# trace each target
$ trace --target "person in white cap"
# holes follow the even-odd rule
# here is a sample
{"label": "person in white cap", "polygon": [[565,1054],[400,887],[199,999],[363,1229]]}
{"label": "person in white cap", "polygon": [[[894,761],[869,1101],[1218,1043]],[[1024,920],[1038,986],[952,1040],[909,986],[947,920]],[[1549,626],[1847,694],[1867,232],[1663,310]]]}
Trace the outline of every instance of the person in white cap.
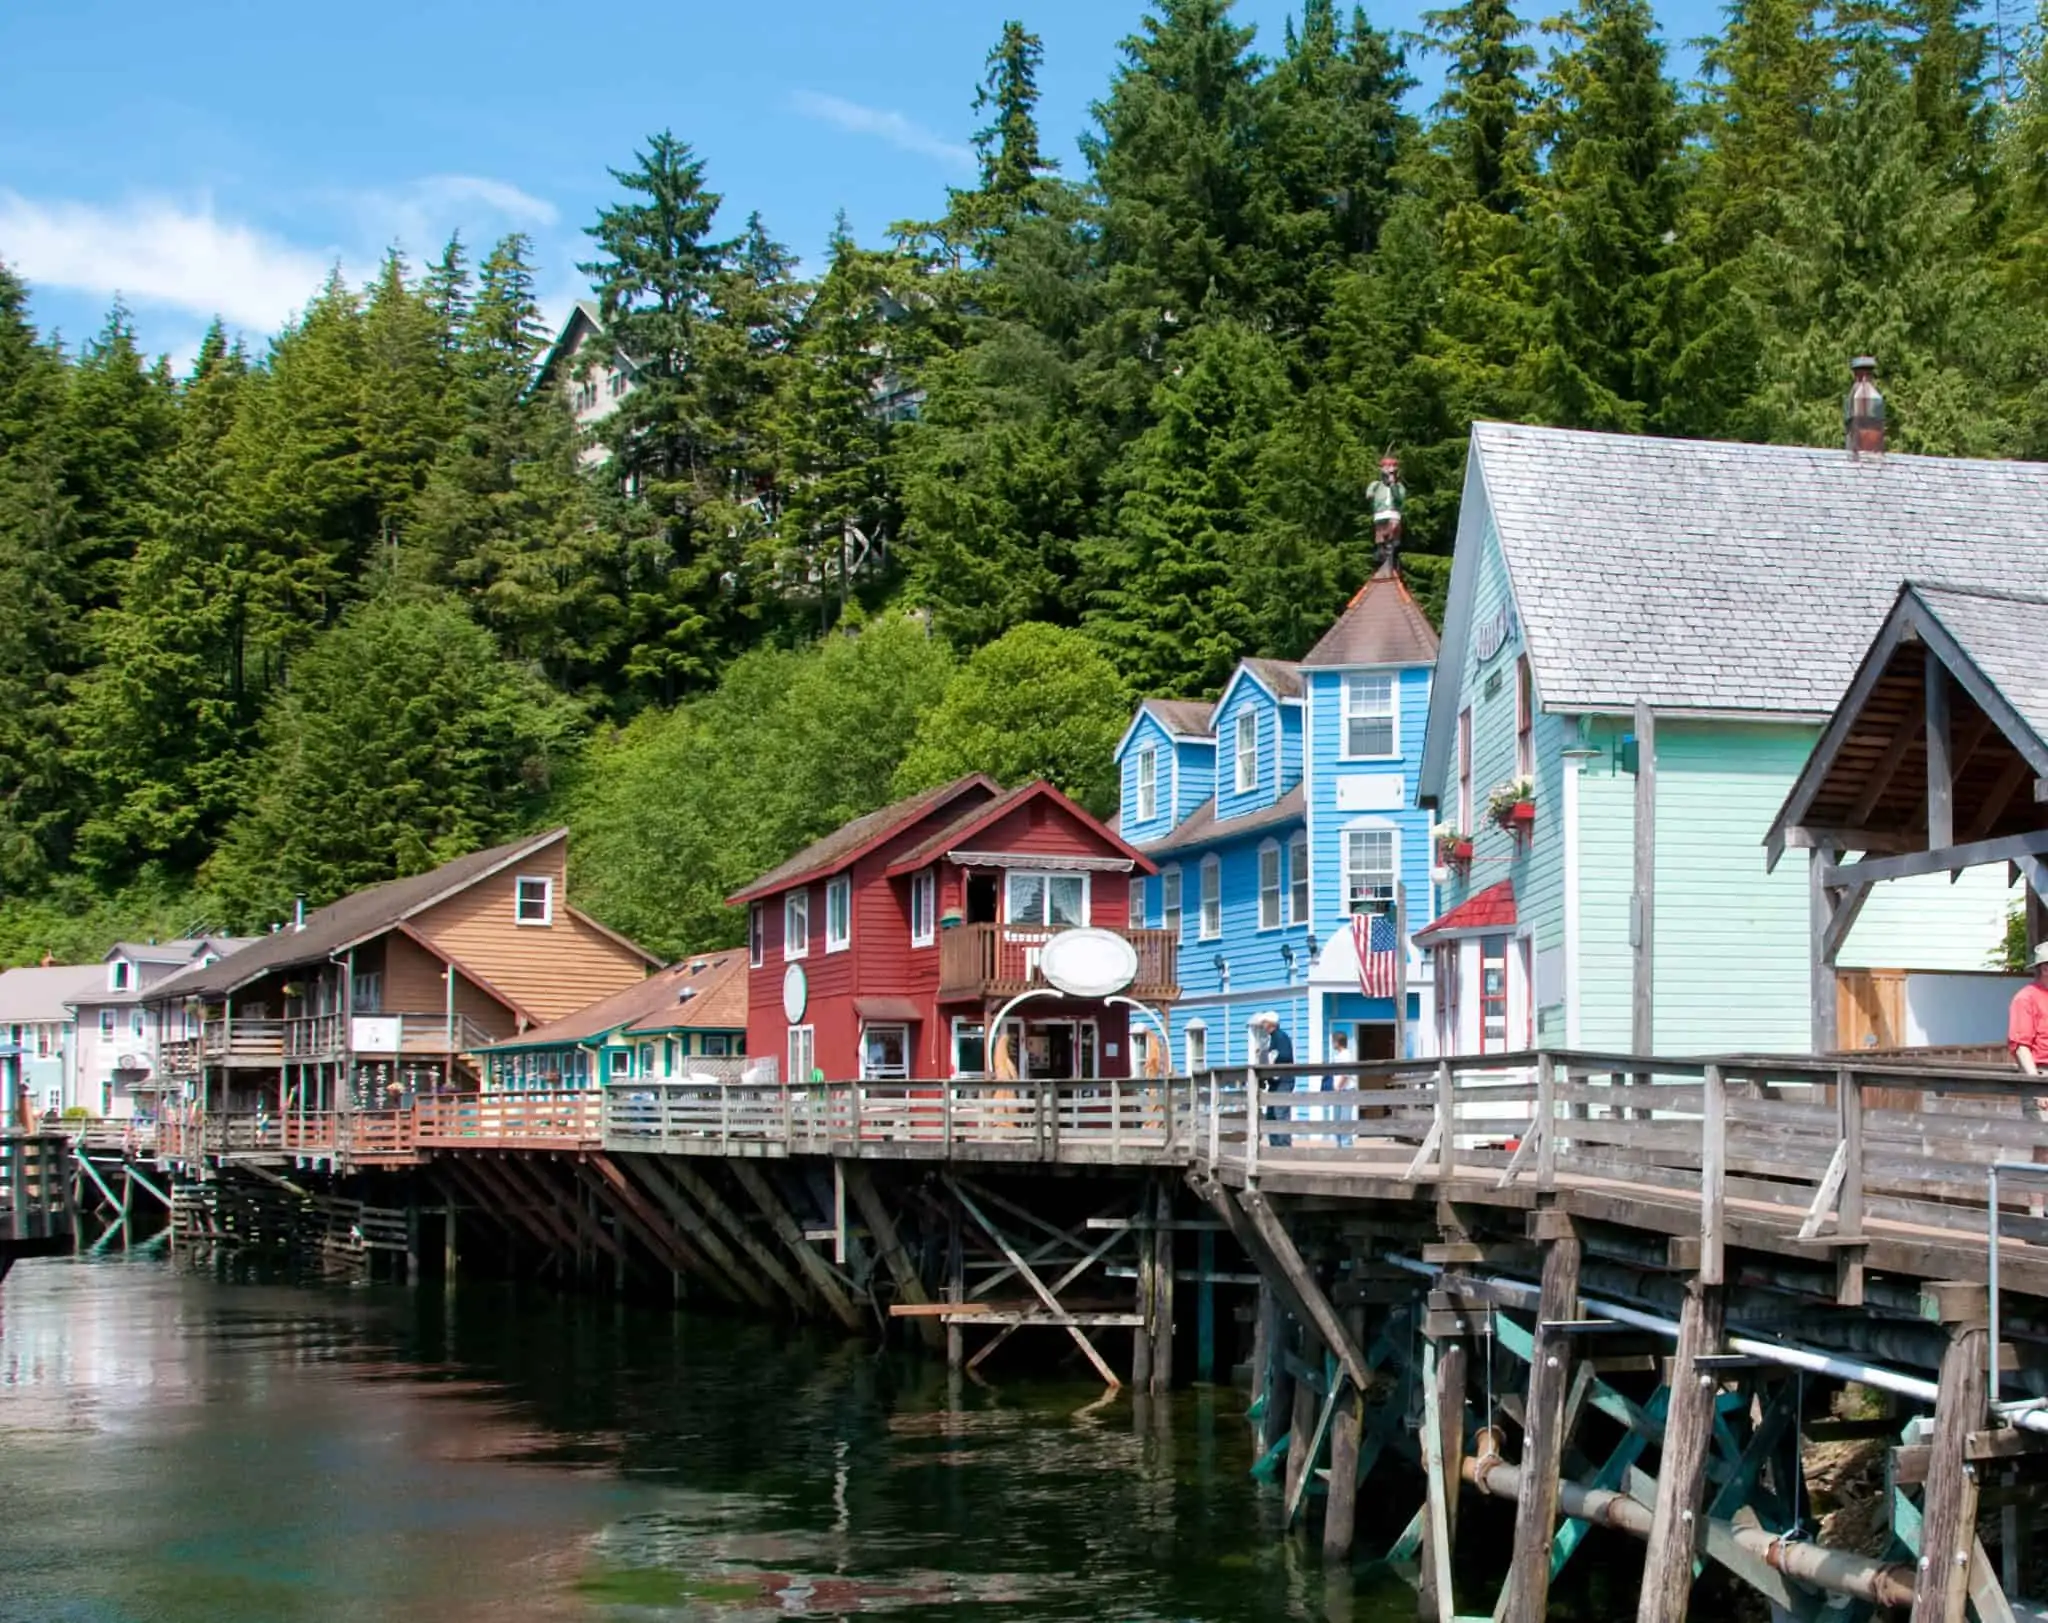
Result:
{"label": "person in white cap", "polygon": [[2008,1033],[2009,1052],[2022,1071],[2032,1077],[2042,1074],[2043,1063],[2048,1063],[2048,943],[2036,948],[2032,956],[2034,979],[2013,997],[2009,1010]]}

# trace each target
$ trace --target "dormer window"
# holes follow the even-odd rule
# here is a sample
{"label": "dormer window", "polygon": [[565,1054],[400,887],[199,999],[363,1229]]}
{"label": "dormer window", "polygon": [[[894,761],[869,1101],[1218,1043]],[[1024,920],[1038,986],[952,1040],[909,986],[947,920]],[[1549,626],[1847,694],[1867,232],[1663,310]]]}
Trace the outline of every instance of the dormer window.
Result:
{"label": "dormer window", "polygon": [[1239,716],[1235,725],[1235,788],[1238,793],[1250,793],[1256,789],[1258,780],[1258,717],[1255,711],[1248,711]]}
{"label": "dormer window", "polygon": [[533,877],[523,876],[516,879],[515,908],[515,922],[520,925],[544,926],[552,923],[552,878],[544,876]]}
{"label": "dormer window", "polygon": [[110,964],[110,989],[116,993],[130,990],[132,983],[133,967],[130,961],[124,958],[117,958]]}
{"label": "dormer window", "polygon": [[1139,751],[1136,760],[1136,819],[1140,822],[1150,822],[1157,814],[1157,749],[1149,747]]}

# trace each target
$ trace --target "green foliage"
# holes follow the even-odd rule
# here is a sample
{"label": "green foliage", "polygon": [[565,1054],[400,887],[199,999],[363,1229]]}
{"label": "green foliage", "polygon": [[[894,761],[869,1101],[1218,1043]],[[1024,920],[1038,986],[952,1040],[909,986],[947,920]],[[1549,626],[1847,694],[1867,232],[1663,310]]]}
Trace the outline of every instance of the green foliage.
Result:
{"label": "green foliage", "polygon": [[723,898],[803,845],[891,799],[893,782],[927,712],[939,703],[953,670],[952,653],[915,618],[891,614],[852,634],[837,633],[802,651],[760,648],[733,662],[716,691],[665,713],[650,713],[596,748],[572,808],[574,883],[587,904],[606,920],[660,953],[677,953],[735,942],[743,920],[723,905]]}
{"label": "green foliage", "polygon": [[1020,625],[972,654],[952,680],[940,702],[925,713],[894,781],[895,793],[906,794],[979,771],[1010,787],[1042,776],[1097,815],[1106,817],[1115,810],[1119,783],[1113,753],[1130,720],[1135,699],[1097,643],[1080,631],[1037,623]]}
{"label": "green foliage", "polygon": [[297,895],[316,906],[356,888],[416,872],[530,827],[580,737],[581,717],[531,670],[503,661],[491,636],[448,598],[393,589],[354,608],[301,656],[264,722],[262,747],[245,776],[244,809],[231,824],[205,875],[229,920],[247,928],[284,915]]}

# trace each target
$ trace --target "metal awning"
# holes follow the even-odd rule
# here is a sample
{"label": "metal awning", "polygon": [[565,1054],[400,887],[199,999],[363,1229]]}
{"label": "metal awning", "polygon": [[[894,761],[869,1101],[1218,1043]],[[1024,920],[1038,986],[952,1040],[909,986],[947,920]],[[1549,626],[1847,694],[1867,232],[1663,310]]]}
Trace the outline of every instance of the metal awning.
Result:
{"label": "metal awning", "polygon": [[911,999],[899,996],[855,997],[853,1005],[856,1016],[864,1022],[911,1023],[921,1021],[925,1012]]}

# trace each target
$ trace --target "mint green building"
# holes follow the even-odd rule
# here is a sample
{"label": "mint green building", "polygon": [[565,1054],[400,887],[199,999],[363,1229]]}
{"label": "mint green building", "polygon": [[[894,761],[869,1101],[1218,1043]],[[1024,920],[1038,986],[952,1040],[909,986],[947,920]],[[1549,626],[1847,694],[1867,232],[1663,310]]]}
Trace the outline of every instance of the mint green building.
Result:
{"label": "mint green building", "polygon": [[[1631,1046],[1636,924],[1636,705],[1648,704],[1654,717],[1653,1046],[1657,1052],[1797,1051],[1834,1046],[1832,996],[1817,995],[1809,960],[1812,908],[1806,851],[1767,869],[1763,839],[1906,577],[1972,588],[2048,579],[2048,466],[1662,439],[1480,423],[1472,432],[1440,659],[1429,711],[1418,794],[1438,820],[1439,917],[1418,939],[1434,956],[1435,1038],[1442,1053],[1471,1053],[1545,1046],[1620,1051]],[[2000,868],[1879,886],[1836,960],[1840,967],[1981,972],[2001,942],[2012,893]]]}

